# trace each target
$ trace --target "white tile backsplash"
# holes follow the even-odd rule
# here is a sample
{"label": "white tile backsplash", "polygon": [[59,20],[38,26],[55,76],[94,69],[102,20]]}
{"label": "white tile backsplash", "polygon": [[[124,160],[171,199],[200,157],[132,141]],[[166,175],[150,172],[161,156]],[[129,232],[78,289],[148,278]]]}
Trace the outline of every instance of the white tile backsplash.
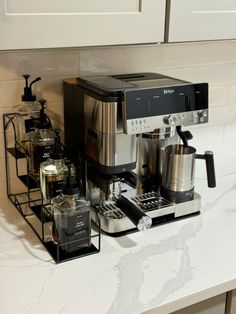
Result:
{"label": "white tile backsplash", "polygon": [[164,51],[163,46],[157,45],[153,46],[148,46],[118,47],[104,48],[82,49],[80,52],[80,74],[93,73],[121,73],[146,71],[149,69],[156,67],[160,67],[160,65],[164,63]]}
{"label": "white tile backsplash", "polygon": [[[63,127],[63,91],[62,86],[63,78],[76,76],[91,73],[127,73],[145,71],[157,72],[176,77],[188,81],[209,83],[209,99],[210,119],[209,124],[190,128],[194,137],[192,144],[211,149],[215,142],[230,141],[236,138],[236,41],[217,41],[215,42],[187,43],[178,44],[131,46],[83,48],[79,49],[63,49],[20,51],[0,52],[0,114],[7,112],[12,112],[13,106],[20,102],[24,84],[22,74],[29,73],[32,79],[39,75],[43,79],[35,85],[34,92],[40,97],[47,99],[48,105],[48,113],[52,118],[54,127]],[[0,161],[1,171],[4,167],[4,154],[2,124],[1,118],[0,127]],[[3,175],[0,179],[1,186],[4,181]]]}
{"label": "white tile backsplash", "polygon": [[236,81],[235,84],[233,84],[229,85],[229,86],[228,90],[229,88],[228,95],[229,93],[229,98],[228,100],[230,104],[233,103],[235,103],[236,101]]}
{"label": "white tile backsplash", "polygon": [[198,148],[199,147],[203,145],[209,145],[209,150],[213,149],[211,147],[212,143],[218,143],[223,141],[224,131],[224,125],[211,126],[205,125],[200,126],[192,129],[191,127],[191,133],[193,134],[193,138],[189,143],[189,144]]}
{"label": "white tile backsplash", "polygon": [[236,122],[236,104],[222,104],[222,106],[214,106],[210,108],[209,119],[209,126],[216,125],[227,125],[225,124]]}
{"label": "white tile backsplash", "polygon": [[233,45],[231,41],[220,41],[218,42],[204,42],[192,43],[172,44],[164,46],[164,65],[169,67],[180,66],[188,66],[210,64],[230,62],[232,55],[232,47]]}
{"label": "white tile backsplash", "polygon": [[236,122],[234,123],[225,124],[224,133],[224,140],[235,140],[236,138]]}
{"label": "white tile backsplash", "polygon": [[162,68],[160,69],[160,73],[177,78],[187,81],[194,82],[198,81],[197,80],[197,71],[195,66],[191,66],[193,67],[182,67],[166,68]]}
{"label": "white tile backsplash", "polygon": [[22,74],[29,73],[33,77],[39,76],[46,77],[55,77],[60,76],[75,75],[78,73],[79,67],[77,54],[78,54],[77,50],[58,50],[54,50],[42,51],[43,50],[37,51],[12,52],[6,53],[0,52],[0,80],[5,80],[18,79]]}
{"label": "white tile backsplash", "polygon": [[72,75],[66,75],[64,76],[55,77],[49,78],[42,78],[42,80],[40,81],[38,86],[39,88],[38,94],[40,98],[43,98],[47,100],[48,104],[50,104],[50,102],[55,102],[62,101],[63,95],[63,78],[74,76]]}
{"label": "white tile backsplash", "polygon": [[[215,85],[209,84],[209,100],[210,106],[214,106],[218,105],[220,106],[223,104],[228,104],[229,100],[229,85],[225,84],[219,85]],[[236,98],[236,93],[235,95],[235,100]]]}
{"label": "white tile backsplash", "polygon": [[211,84],[218,84],[216,85],[228,83],[236,81],[235,68],[235,64],[234,62],[228,63],[213,64],[207,65],[200,65],[196,67],[197,76],[196,78],[198,82],[207,82]]}
{"label": "white tile backsplash", "polygon": [[[0,108],[4,108],[8,107],[10,112],[12,112],[13,108],[13,106],[20,104],[21,100],[21,96],[23,89],[24,83],[23,85],[23,80],[19,80],[1,81],[0,79]],[[1,59],[1,54],[0,57]]]}

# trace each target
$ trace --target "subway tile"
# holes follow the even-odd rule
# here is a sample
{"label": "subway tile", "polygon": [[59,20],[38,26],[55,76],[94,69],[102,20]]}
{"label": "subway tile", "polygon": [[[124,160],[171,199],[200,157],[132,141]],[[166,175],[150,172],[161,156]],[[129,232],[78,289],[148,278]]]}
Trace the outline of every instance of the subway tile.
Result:
{"label": "subway tile", "polygon": [[236,103],[236,83],[234,84],[229,85],[229,100],[228,98],[229,103]]}
{"label": "subway tile", "polygon": [[191,127],[188,128],[192,134],[194,138],[190,141],[190,145],[197,146],[195,147],[206,145],[206,144],[211,145],[211,143],[223,142],[224,132],[224,125],[216,126],[210,126],[207,124],[203,125],[200,125],[193,128]]}
{"label": "subway tile", "polygon": [[97,48],[81,49],[79,50],[80,60],[80,71],[82,74],[87,73],[118,73],[134,71],[134,72],[145,71],[150,68],[181,67],[187,66],[188,67],[201,64],[204,65],[219,63],[225,63],[230,62],[232,54],[232,43],[229,41],[219,41],[217,42],[188,43],[157,45],[143,46],[127,47],[107,47]]}
{"label": "subway tile", "polygon": [[222,104],[222,106],[212,106],[210,110],[209,117],[209,125],[222,125],[236,122],[236,104],[232,104],[230,105],[226,104]]}
{"label": "subway tile", "polygon": [[236,120],[235,123],[230,123],[225,125],[224,132],[224,140],[236,140]]}
{"label": "subway tile", "polygon": [[60,102],[52,102],[48,103],[47,112],[47,113],[51,120],[54,129],[55,128],[62,128],[64,123],[64,106],[62,101]]}
{"label": "subway tile", "polygon": [[139,46],[117,47],[110,47],[100,48],[84,49],[80,50],[79,54],[80,56],[80,74],[95,73],[122,73],[139,72],[148,71],[151,69],[159,67],[163,64],[163,57],[164,59],[163,51],[164,47],[160,45],[154,45],[149,46]]}
{"label": "subway tile", "polygon": [[13,107],[19,105],[21,101],[21,97],[23,90],[24,85],[23,84],[23,80],[15,80],[13,81],[0,81],[0,109],[1,107],[5,108],[7,107],[9,108],[9,112],[13,110]]}
{"label": "subway tile", "polygon": [[79,68],[77,54],[76,50],[58,50],[54,49],[56,50],[42,51],[36,50],[32,51],[18,52],[0,52],[0,80],[6,80],[19,79],[22,75],[26,73],[30,74],[33,78],[39,76],[49,77],[56,76],[60,76],[77,75]]}
{"label": "subway tile", "polygon": [[0,81],[11,80],[15,80],[20,78],[18,77],[25,73],[24,71],[25,71],[24,67],[22,65],[23,55],[25,54],[17,52],[10,51],[8,52],[0,52]]}
{"label": "subway tile", "polygon": [[231,41],[232,45],[232,52],[231,61],[232,61],[236,62],[236,40],[233,40]]}
{"label": "subway tile", "polygon": [[232,51],[232,43],[229,41],[223,41],[209,42],[205,42],[190,43],[170,44],[164,45],[164,65],[168,67],[182,66],[186,66],[204,64],[223,63],[231,61]]}
{"label": "subway tile", "polygon": [[197,77],[196,68],[194,67],[181,67],[179,68],[160,68],[160,73],[173,77],[191,82],[196,82]]}
{"label": "subway tile", "polygon": [[38,90],[38,94],[40,98],[42,98],[46,99],[48,103],[51,102],[55,102],[62,101],[63,93],[63,79],[68,76],[64,76],[66,77],[48,78],[42,79],[42,81],[40,83]]}
{"label": "subway tile", "polygon": [[[229,86],[226,84],[219,85],[215,85],[209,84],[209,105],[212,106],[218,105],[227,104],[229,99]],[[236,96],[235,98],[235,104],[236,102]]]}
{"label": "subway tile", "polygon": [[[4,132],[3,123],[3,114],[12,113],[13,109],[14,108],[8,107],[0,107],[0,134]],[[8,118],[6,116],[5,121],[6,124],[8,122]],[[10,116],[9,117],[10,119]],[[9,128],[8,129],[9,131]]]}
{"label": "subway tile", "polygon": [[234,64],[230,63],[224,63],[220,64],[216,64],[203,66],[199,66],[196,68],[197,76],[197,81],[200,82],[206,82],[217,85],[231,82],[235,80],[236,76],[234,74]]}

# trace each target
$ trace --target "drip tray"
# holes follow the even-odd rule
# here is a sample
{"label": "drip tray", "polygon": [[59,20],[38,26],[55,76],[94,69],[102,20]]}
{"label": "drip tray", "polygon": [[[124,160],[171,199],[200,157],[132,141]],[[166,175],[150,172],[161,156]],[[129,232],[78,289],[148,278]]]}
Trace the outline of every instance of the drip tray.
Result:
{"label": "drip tray", "polygon": [[[200,196],[198,193],[194,193],[194,200],[178,204],[173,204],[169,202],[165,199],[159,196],[156,192],[152,192],[146,193],[139,195],[134,195],[135,191],[130,191],[123,194],[122,195],[127,198],[130,202],[143,211],[154,220],[166,221],[165,216],[168,220],[172,220],[196,213],[198,213],[200,209]],[[115,202],[107,202],[94,208],[93,207],[92,217],[93,221],[98,224],[96,212],[97,212],[100,222],[101,229],[105,232],[111,235],[129,231],[135,229],[136,227],[124,213],[117,207]]]}

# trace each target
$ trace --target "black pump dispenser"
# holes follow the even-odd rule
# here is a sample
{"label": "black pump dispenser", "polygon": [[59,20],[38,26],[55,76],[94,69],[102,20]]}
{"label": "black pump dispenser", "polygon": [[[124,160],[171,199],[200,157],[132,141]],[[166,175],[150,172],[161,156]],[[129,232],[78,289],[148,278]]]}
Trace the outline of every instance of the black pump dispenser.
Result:
{"label": "black pump dispenser", "polygon": [[41,105],[39,121],[36,121],[36,123],[35,127],[39,129],[49,129],[51,128],[51,124],[47,116],[44,111],[45,111],[46,105],[46,100],[44,99],[40,99],[42,100],[39,100],[40,105]]}
{"label": "black pump dispenser", "polygon": [[80,194],[80,190],[77,182],[76,177],[71,175],[73,171],[73,164],[69,164],[68,167],[68,174],[62,188],[62,193],[66,195],[71,195]]}
{"label": "black pump dispenser", "polygon": [[25,80],[24,94],[22,96],[22,101],[28,102],[32,102],[36,100],[36,95],[33,95],[32,92],[32,85],[38,81],[41,80],[41,77],[38,77],[29,84],[28,85],[28,80],[30,76],[31,75],[26,74],[24,75],[23,76]]}
{"label": "black pump dispenser", "polygon": [[61,129],[57,128],[59,129],[55,129],[53,130],[55,133],[55,140],[54,149],[51,155],[51,159],[58,160],[63,159],[64,157],[64,156],[61,146],[61,142],[60,137]]}

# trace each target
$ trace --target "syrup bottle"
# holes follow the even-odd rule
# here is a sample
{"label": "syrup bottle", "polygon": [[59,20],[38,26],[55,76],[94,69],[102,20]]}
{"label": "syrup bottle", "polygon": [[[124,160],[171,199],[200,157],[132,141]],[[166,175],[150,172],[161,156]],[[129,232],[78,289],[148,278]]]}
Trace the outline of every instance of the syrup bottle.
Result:
{"label": "syrup bottle", "polygon": [[46,100],[43,99],[39,101],[41,106],[39,120],[35,124],[35,131],[30,132],[30,143],[31,149],[30,147],[31,167],[31,172],[35,177],[39,177],[40,164],[48,159],[53,151],[54,147],[55,139],[55,133],[51,129],[51,123],[44,111],[46,106]]}
{"label": "syrup bottle", "polygon": [[74,175],[71,175],[74,169],[72,164],[68,166],[68,175],[62,189],[62,193],[58,196],[52,199],[52,209],[54,220],[54,224],[53,228],[54,232],[54,241],[58,243],[62,247],[60,248],[68,253],[73,252],[82,248],[89,247],[91,246],[91,227],[90,204],[84,197],[80,195],[80,189],[78,184]]}
{"label": "syrup bottle", "polygon": [[48,159],[40,164],[40,185],[42,194],[43,204],[50,204],[52,198],[60,194],[62,190],[62,185],[65,179],[65,175],[68,169],[65,161],[60,139],[60,135],[61,129],[55,129],[55,139],[54,148],[52,153]]}
{"label": "syrup bottle", "polygon": [[22,152],[26,152],[26,146],[25,141],[27,140],[26,135],[34,129],[35,123],[39,118],[40,109],[40,105],[38,101],[36,101],[36,95],[32,94],[32,85],[41,80],[40,76],[35,79],[29,84],[29,79],[30,75],[26,74],[23,75],[25,82],[24,92],[22,96],[22,100],[21,104],[14,107],[15,117],[16,139],[16,148]]}

